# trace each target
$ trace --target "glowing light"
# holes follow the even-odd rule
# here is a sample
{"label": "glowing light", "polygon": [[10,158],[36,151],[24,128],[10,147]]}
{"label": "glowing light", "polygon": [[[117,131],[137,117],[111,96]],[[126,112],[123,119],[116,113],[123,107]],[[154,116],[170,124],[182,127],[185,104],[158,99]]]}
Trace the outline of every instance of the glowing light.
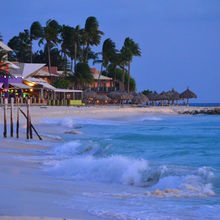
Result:
{"label": "glowing light", "polygon": [[33,82],[26,82],[27,85],[31,87],[32,87],[37,84]]}
{"label": "glowing light", "polygon": [[30,89],[31,92],[33,92],[33,89]]}

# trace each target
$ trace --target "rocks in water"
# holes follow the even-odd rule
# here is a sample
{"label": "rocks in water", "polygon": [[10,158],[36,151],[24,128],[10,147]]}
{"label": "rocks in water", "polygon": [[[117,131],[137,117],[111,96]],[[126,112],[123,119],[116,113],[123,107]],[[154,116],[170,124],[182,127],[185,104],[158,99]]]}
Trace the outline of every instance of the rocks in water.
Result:
{"label": "rocks in water", "polygon": [[82,134],[82,132],[77,131],[73,130],[71,131],[66,131],[63,133],[68,134]]}
{"label": "rocks in water", "polygon": [[200,108],[202,109],[198,108],[200,109],[190,109],[186,111],[180,111],[177,113],[182,114],[194,115],[201,114],[216,115],[220,115],[220,108]]}
{"label": "rocks in water", "polygon": [[147,196],[162,197],[179,197],[182,192],[181,190],[175,189],[168,189],[162,190],[156,189],[155,191],[151,192],[149,192],[149,191],[144,194]]}

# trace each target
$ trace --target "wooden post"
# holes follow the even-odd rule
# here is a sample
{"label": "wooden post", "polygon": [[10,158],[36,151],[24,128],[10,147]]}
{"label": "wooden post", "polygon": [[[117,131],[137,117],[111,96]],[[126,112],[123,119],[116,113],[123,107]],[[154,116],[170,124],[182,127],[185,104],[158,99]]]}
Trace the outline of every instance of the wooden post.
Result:
{"label": "wooden post", "polygon": [[[35,132],[39,139],[40,140],[42,140],[41,136],[40,136],[35,128],[31,122],[31,126]],[[23,114],[26,119],[27,119],[27,117],[24,112],[20,109],[20,112]]]}
{"label": "wooden post", "polygon": [[19,99],[18,97],[17,111],[17,122],[16,133],[16,137],[19,138]]}
{"label": "wooden post", "polygon": [[27,99],[27,127],[26,138],[29,139],[30,127],[30,101],[31,100]]}
{"label": "wooden post", "polygon": [[[30,135],[30,139],[33,139],[33,136],[31,123],[31,119],[30,108],[29,110],[29,127]],[[30,105],[28,106],[30,107]]]}
{"label": "wooden post", "polygon": [[3,134],[6,139],[7,136],[7,108],[8,100],[9,99],[5,98],[4,105],[4,130]]}
{"label": "wooden post", "polygon": [[10,117],[10,123],[11,121],[10,126],[10,132],[12,138],[13,136],[13,117],[14,103],[14,98],[11,98],[11,104]]}

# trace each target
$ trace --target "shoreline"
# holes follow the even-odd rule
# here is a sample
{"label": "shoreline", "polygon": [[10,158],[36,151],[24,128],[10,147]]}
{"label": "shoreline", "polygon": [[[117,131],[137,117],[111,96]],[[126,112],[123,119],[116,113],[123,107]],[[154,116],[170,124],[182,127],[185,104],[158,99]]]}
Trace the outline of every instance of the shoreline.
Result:
{"label": "shoreline", "polygon": [[[5,139],[1,138],[0,145],[0,193],[3,198],[7,198],[7,200],[4,199],[0,200],[0,219],[5,220],[64,220],[62,219],[74,220],[85,219],[98,220],[99,218],[81,210],[71,209],[58,204],[53,201],[60,200],[65,201],[72,198],[70,192],[75,193],[74,185],[70,181],[54,178],[51,183],[51,177],[44,174],[45,165],[38,159],[37,160],[33,157],[40,157],[49,149],[47,146],[41,145],[31,141],[26,143],[22,142],[23,143],[18,142],[14,139]],[[60,188],[60,181],[64,181],[66,189]]]}
{"label": "shoreline", "polygon": [[[82,107],[72,106],[31,106],[31,116],[33,124],[39,124],[43,118],[50,119],[56,118],[73,117],[88,118],[95,119],[118,118],[128,116],[133,116],[141,114],[166,114],[171,115],[192,114],[213,114],[213,112],[220,112],[220,107],[199,107],[167,106],[150,106],[145,107],[123,106],[86,106]],[[25,123],[26,119],[22,116],[20,118],[20,123]],[[0,109],[0,117],[3,118],[3,106]],[[14,122],[16,118],[16,106],[14,109]],[[24,106],[20,108],[26,113],[26,107]],[[9,113],[10,106],[7,113],[8,121],[9,122]],[[3,124],[3,119],[0,123]]]}

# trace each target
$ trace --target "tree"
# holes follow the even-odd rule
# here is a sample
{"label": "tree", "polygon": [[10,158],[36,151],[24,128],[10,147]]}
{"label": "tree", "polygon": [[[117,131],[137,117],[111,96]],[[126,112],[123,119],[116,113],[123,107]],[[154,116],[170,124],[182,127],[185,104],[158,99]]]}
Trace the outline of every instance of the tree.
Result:
{"label": "tree", "polygon": [[6,60],[7,54],[6,55],[5,51],[3,51],[0,47],[0,76],[2,77],[7,76],[8,78],[8,76],[12,77],[10,73],[7,71],[6,72],[7,64],[5,61],[8,61]]}
{"label": "tree", "polygon": [[68,89],[69,87],[69,81],[66,79],[62,78],[57,80],[52,84],[57,88],[64,89]]}
{"label": "tree", "polygon": [[77,25],[74,29],[73,27],[74,33],[73,31],[73,36],[74,48],[73,46],[74,50],[74,70],[76,67],[77,55],[79,44],[80,44],[81,30],[79,25]]}
{"label": "tree", "polygon": [[36,21],[34,22],[33,22],[30,28],[30,34],[31,48],[30,61],[32,64],[32,54],[33,54],[32,50],[33,44],[33,40],[36,40],[40,38],[41,36],[42,38],[42,28],[41,24],[37,21]]}
{"label": "tree", "polygon": [[[60,51],[58,48],[53,48],[50,50],[51,58],[51,66],[58,66],[56,67],[60,70],[62,70],[65,68],[63,67],[68,68],[68,64],[66,59],[65,59],[61,56]],[[48,67],[48,55],[47,44],[45,44],[44,50],[39,50],[33,54],[33,62],[36,63],[46,63]]]}
{"label": "tree", "polygon": [[78,63],[76,64],[75,73],[68,76],[68,78],[71,82],[75,84],[76,88],[80,89],[81,88],[86,88],[88,84],[91,84],[94,80],[94,79],[89,66],[87,63]]}
{"label": "tree", "polygon": [[[115,65],[111,64],[109,65],[108,66],[107,71],[103,71],[103,75],[105,75],[113,78],[114,76],[118,82],[120,82],[121,88],[122,86],[123,71],[121,68],[117,68],[117,66],[114,70],[114,66]],[[129,82],[130,91],[135,91],[136,89],[136,83],[134,79],[135,78],[130,77],[130,84]],[[128,89],[127,88],[128,80],[128,74],[127,70],[126,69],[124,74],[125,74],[124,78],[125,76],[124,83],[124,88]]]}
{"label": "tree", "polygon": [[[61,31],[61,49],[62,57],[63,59],[67,59],[67,54],[70,55],[71,51],[72,53],[71,47],[73,43],[74,35],[74,30],[73,28],[69,26],[63,25]],[[71,57],[71,69],[72,71],[72,66],[73,56],[69,56]],[[64,65],[64,72],[66,68]]]}
{"label": "tree", "polygon": [[122,78],[122,87],[123,87],[122,89],[124,92],[125,88],[125,72],[127,72],[125,68],[126,65],[127,67],[128,63],[128,62],[130,58],[130,52],[128,48],[123,45],[123,46],[120,51],[121,57],[121,63],[123,71]]}
{"label": "tree", "polygon": [[130,89],[129,87],[130,83],[130,67],[132,60],[134,56],[141,56],[141,52],[139,47],[137,43],[136,43],[130,38],[126,38],[124,42],[124,49],[126,56],[125,55],[126,59],[126,60],[128,63],[128,79],[127,90],[129,93]]}
{"label": "tree", "polygon": [[147,90],[142,91],[143,94],[148,97],[149,95],[153,93],[151,90],[147,89]]}
{"label": "tree", "polygon": [[85,28],[84,31],[85,31],[84,35],[86,39],[86,49],[85,60],[83,61],[87,62],[88,60],[88,56],[89,48],[90,44],[92,47],[93,45],[97,46],[99,45],[101,40],[101,36],[104,34],[103,32],[99,30],[99,26],[98,22],[96,18],[91,16],[92,17],[88,17],[85,24]]}
{"label": "tree", "polygon": [[103,67],[107,67],[107,66],[109,62],[112,58],[116,52],[116,47],[114,42],[109,38],[107,39],[103,42],[102,51],[99,53],[96,54],[100,54],[102,55],[102,59],[100,60],[95,60],[94,63],[101,63],[101,69],[98,79],[98,90],[99,92],[100,84],[100,77],[103,71]]}
{"label": "tree", "polygon": [[[117,76],[116,69],[117,71],[117,66],[120,66],[121,64],[121,60],[122,62],[121,58],[121,54],[117,52],[113,53],[110,60],[111,64],[111,67],[113,71],[114,76],[113,74],[112,76],[114,79],[114,80],[115,85],[117,80]],[[116,90],[116,85],[115,88]]]}
{"label": "tree", "polygon": [[48,67],[50,74],[51,72],[51,56],[50,52],[53,47],[58,45],[57,44],[60,42],[60,38],[59,40],[58,36],[61,30],[61,27],[56,20],[51,20],[51,19],[46,22],[46,26],[44,27],[43,28],[42,36],[39,42],[39,45],[43,44],[43,43],[45,40],[47,44],[48,58]]}
{"label": "tree", "polygon": [[10,54],[9,59],[11,55],[16,60],[20,62],[30,62],[30,50],[31,46],[30,35],[29,31],[27,29],[23,31],[25,32],[20,32],[18,36],[14,36],[13,38],[9,40],[8,45],[9,47],[13,49],[13,52]]}

